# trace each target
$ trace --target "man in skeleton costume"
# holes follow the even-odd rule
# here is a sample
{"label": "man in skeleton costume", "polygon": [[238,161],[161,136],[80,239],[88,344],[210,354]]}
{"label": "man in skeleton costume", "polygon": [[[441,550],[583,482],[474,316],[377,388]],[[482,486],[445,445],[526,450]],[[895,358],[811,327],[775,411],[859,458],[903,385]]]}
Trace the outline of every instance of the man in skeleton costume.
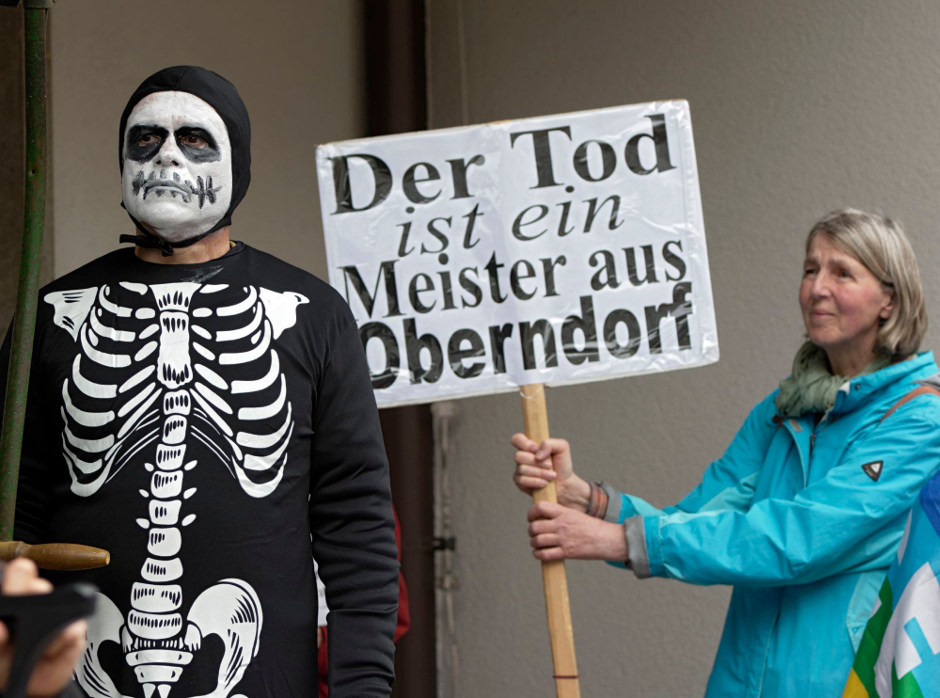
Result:
{"label": "man in skeleton costume", "polygon": [[388,697],[392,680],[398,568],[385,455],[364,354],[353,317],[339,295],[311,275],[228,237],[232,215],[249,184],[249,120],[235,87],[215,73],[188,65],[161,70],[143,82],[125,107],[119,128],[124,205],[136,226],[135,247],[119,249],[59,279],[41,291],[17,507],[16,536],[28,542],[66,541],[104,547],[112,553],[110,567],[57,580],[88,579],[102,590],[75,680],[93,698],[309,698],[316,695],[317,599],[311,551],[328,589],[330,638],[329,677],[333,697]]}

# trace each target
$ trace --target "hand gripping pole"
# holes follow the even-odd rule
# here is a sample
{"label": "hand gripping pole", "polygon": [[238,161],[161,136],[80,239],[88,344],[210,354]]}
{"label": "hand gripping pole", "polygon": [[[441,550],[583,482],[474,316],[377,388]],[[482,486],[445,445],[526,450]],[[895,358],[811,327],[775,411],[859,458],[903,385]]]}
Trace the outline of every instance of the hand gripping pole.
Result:
{"label": "hand gripping pole", "polygon": [[[542,562],[542,568],[546,607],[552,653],[557,698],[580,698],[580,694],[567,583],[564,561]],[[521,387],[522,404],[526,436],[539,443],[550,437],[543,384],[531,384]],[[533,493],[533,499],[537,502],[546,501],[557,502],[555,483],[550,481],[547,486]]]}

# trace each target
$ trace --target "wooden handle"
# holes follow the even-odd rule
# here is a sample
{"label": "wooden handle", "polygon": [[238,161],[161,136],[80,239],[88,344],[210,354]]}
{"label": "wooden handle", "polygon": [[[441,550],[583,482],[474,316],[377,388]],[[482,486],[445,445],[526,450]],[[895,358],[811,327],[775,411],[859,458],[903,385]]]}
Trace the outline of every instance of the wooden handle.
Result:
{"label": "wooden handle", "polygon": [[[545,592],[546,607],[552,651],[557,698],[580,698],[580,693],[566,574],[564,561],[542,562],[543,583]],[[539,443],[550,437],[543,384],[533,384],[520,387],[526,436]],[[533,499],[537,502],[546,501],[557,502],[555,482],[549,482],[547,486],[533,493]]]}
{"label": "wooden handle", "polygon": [[110,553],[103,549],[77,544],[55,543],[32,545],[27,544],[21,541],[0,542],[0,560],[8,561],[18,557],[23,557],[33,560],[40,568],[52,570],[62,570],[71,571],[92,569],[107,566],[110,561]]}

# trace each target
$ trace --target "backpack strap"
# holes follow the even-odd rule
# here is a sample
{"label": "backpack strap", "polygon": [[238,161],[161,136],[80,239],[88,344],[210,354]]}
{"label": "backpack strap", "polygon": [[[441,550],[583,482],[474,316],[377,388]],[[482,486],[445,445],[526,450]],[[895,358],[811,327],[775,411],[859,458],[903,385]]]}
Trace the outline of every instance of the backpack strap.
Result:
{"label": "backpack strap", "polygon": [[895,412],[898,408],[920,395],[927,394],[931,394],[940,397],[940,389],[930,384],[922,384],[918,387],[913,389],[897,401],[879,421],[882,422]]}

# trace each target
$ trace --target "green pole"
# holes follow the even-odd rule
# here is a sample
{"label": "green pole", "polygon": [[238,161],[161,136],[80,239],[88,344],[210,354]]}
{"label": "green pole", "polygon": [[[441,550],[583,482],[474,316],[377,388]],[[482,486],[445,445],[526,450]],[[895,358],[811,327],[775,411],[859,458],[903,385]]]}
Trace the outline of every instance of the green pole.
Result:
{"label": "green pole", "polygon": [[24,16],[25,37],[26,133],[26,166],[24,220],[17,304],[13,326],[11,354],[3,412],[3,430],[0,436],[0,540],[10,540],[12,536],[23,431],[39,283],[40,255],[44,225],[46,174],[46,30],[48,11],[55,0],[26,0]]}

